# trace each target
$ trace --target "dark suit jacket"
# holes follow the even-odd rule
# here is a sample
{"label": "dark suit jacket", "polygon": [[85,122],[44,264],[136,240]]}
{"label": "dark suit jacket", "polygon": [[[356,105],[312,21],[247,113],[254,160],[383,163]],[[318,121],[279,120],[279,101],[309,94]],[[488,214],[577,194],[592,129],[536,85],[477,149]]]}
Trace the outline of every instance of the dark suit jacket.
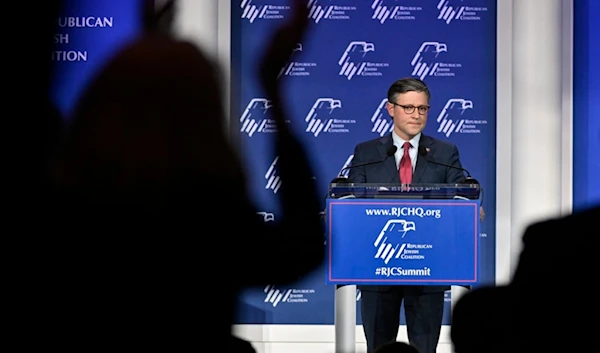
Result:
{"label": "dark suit jacket", "polygon": [[[426,159],[418,155],[416,165],[413,175],[413,184],[460,183],[464,181],[465,177],[461,170],[442,166],[428,162],[427,159],[445,164],[461,167],[458,150],[455,145],[422,134],[418,145],[429,149]],[[365,183],[400,184],[399,173],[393,156],[388,158],[382,163],[377,163],[361,167],[351,168],[349,172],[349,181],[355,183]],[[355,147],[352,165],[378,160],[385,158],[388,150],[393,144],[393,139],[391,133],[385,136],[361,143]],[[423,292],[435,292],[449,290],[450,286],[423,286]],[[359,286],[360,290],[383,291],[389,290],[391,286]]]}

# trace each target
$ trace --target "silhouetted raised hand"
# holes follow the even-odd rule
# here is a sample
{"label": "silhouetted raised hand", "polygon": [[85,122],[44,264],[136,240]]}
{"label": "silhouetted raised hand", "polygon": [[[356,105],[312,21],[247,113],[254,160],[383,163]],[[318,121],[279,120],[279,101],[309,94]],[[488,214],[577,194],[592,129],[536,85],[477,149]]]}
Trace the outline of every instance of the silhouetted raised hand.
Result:
{"label": "silhouetted raised hand", "polygon": [[[282,89],[286,78],[278,78],[281,68],[288,63],[297,44],[303,40],[308,28],[308,9],[304,0],[295,0],[292,7],[292,15],[289,21],[285,23],[275,31],[266,50],[259,67],[260,80],[266,96],[271,102],[272,115],[276,123],[278,132],[276,137],[275,152],[279,157],[278,163],[282,184],[280,191],[281,212],[283,221],[281,230],[284,238],[280,241],[290,242],[294,245],[290,249],[292,256],[300,255],[301,260],[292,271],[299,277],[320,265],[324,258],[323,239],[324,229],[319,215],[320,200],[317,194],[313,171],[307,158],[304,148],[290,129],[285,108],[285,98],[282,94]],[[271,274],[273,279],[289,280],[289,271],[287,275],[283,274],[277,275]]]}

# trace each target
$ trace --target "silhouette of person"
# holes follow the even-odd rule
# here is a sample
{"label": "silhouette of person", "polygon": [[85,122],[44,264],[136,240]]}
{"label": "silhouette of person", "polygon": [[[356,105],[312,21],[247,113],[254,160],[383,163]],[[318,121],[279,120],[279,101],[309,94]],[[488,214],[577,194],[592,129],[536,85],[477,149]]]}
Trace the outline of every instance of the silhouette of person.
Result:
{"label": "silhouette of person", "polygon": [[[281,213],[275,222],[264,223],[256,217],[256,209],[248,198],[242,165],[224,133],[222,103],[215,66],[195,46],[165,36],[149,33],[122,49],[101,71],[82,94],[74,112],[57,168],[56,179],[62,193],[60,212],[69,217],[62,226],[62,236],[55,240],[60,250],[52,270],[55,275],[50,287],[61,313],[63,328],[73,339],[69,344],[93,342],[95,347],[168,347],[172,349],[207,342],[232,343],[230,332],[235,299],[244,287],[288,284],[318,267],[323,259],[323,229],[312,169],[302,146],[286,125],[285,102],[277,76],[293,52],[294,44],[301,41],[308,25],[306,5],[296,0],[292,19],[275,32],[259,68],[261,83],[272,104],[278,131],[274,149],[279,157],[279,170],[283,183],[280,189]],[[208,328],[199,329],[202,322],[210,322]],[[288,265],[272,267],[273,262]],[[205,309],[214,306],[215,313]]]}
{"label": "silhouette of person", "polygon": [[592,288],[598,266],[595,262],[595,239],[599,233],[596,224],[600,216],[600,205],[568,216],[536,223],[528,227],[523,237],[524,246],[513,278],[507,286],[479,288],[463,296],[454,307],[451,331],[451,337],[457,353],[486,352],[590,351],[595,348],[595,326],[589,323],[591,313],[596,305],[596,293]]}

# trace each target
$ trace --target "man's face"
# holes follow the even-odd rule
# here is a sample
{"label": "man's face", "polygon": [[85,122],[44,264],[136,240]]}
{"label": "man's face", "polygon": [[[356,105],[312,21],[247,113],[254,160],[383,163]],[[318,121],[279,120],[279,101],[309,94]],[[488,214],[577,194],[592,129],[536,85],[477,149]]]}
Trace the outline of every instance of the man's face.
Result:
{"label": "man's face", "polygon": [[411,139],[424,129],[427,121],[427,114],[429,109],[428,98],[425,92],[410,91],[405,93],[397,94],[393,102],[388,102],[386,107],[393,120],[395,133],[400,137],[407,141]]}

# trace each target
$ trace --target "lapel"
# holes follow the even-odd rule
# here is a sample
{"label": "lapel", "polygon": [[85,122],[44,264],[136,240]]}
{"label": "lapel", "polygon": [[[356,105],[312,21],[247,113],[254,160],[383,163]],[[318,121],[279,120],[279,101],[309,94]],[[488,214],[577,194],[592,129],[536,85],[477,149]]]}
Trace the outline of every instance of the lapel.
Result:
{"label": "lapel", "polygon": [[[383,163],[387,172],[387,180],[389,180],[389,183],[398,184],[400,183],[399,173],[396,164],[394,156],[387,158],[387,152],[389,148],[393,145],[393,141],[391,133],[380,139],[380,143],[378,147],[378,151],[381,159],[386,158]],[[383,178],[382,183],[386,183],[385,178]]]}
{"label": "lapel", "polygon": [[[429,164],[426,159],[421,157],[422,156],[417,156],[417,161],[414,172],[413,177],[413,184],[421,183],[421,181]],[[433,139],[423,134],[422,133],[419,143],[419,147],[422,147],[428,149],[427,155],[430,156],[434,154],[434,146],[435,144]]]}

